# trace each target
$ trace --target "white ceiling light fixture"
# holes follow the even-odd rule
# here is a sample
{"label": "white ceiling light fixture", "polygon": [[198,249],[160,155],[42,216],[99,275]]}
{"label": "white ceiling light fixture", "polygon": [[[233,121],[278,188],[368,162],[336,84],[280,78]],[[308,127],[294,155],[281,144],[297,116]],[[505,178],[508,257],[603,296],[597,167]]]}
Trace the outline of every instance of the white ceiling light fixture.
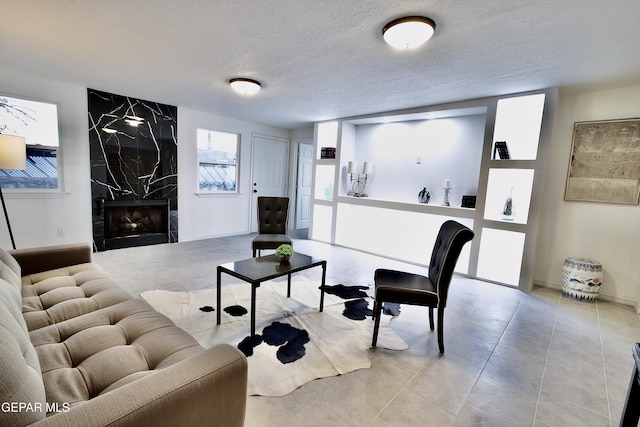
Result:
{"label": "white ceiling light fixture", "polygon": [[436,25],[432,19],[420,16],[410,16],[394,20],[385,25],[382,31],[384,40],[390,45],[396,48],[405,50],[416,48],[423,44],[431,38],[435,31]]}
{"label": "white ceiling light fixture", "polygon": [[248,96],[256,94],[261,88],[261,84],[259,81],[247,78],[232,78],[229,82],[233,90],[242,95]]}

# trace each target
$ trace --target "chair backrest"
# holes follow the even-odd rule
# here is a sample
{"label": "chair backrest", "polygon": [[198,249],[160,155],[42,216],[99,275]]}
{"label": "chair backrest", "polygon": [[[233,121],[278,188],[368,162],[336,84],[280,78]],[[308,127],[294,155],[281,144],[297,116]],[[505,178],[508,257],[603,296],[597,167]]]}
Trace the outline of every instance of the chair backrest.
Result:
{"label": "chair backrest", "polygon": [[461,224],[452,220],[448,220],[442,224],[435,242],[429,266],[429,278],[436,288],[439,298],[439,305],[443,307],[446,305],[449,287],[458,258],[464,245],[474,237],[473,231]]}
{"label": "chair backrest", "polygon": [[257,201],[258,209],[258,228],[260,234],[287,234],[287,226],[289,203],[289,197],[258,197]]}

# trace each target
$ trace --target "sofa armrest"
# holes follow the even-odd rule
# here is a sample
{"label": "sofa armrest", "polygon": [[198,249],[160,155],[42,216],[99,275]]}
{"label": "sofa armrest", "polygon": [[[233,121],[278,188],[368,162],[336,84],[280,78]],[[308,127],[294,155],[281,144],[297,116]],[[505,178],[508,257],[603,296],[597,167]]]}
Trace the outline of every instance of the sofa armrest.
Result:
{"label": "sofa armrest", "polygon": [[35,248],[21,249],[8,251],[16,260],[20,266],[22,276],[38,273],[58,268],[66,267],[78,264],[91,262],[92,252],[91,244],[86,243],[49,246]]}
{"label": "sofa armrest", "polygon": [[243,426],[245,417],[248,367],[246,357],[234,347],[226,344],[220,344],[197,355],[151,374],[71,408],[68,412],[60,412],[34,424],[38,426],[133,426],[198,426],[209,425],[232,426]]}

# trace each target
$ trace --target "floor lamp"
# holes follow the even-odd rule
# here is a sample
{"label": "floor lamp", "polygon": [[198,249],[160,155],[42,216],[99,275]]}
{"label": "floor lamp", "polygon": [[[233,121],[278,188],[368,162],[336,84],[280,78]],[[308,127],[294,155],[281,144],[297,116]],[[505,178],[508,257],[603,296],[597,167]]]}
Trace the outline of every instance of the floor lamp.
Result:
{"label": "floor lamp", "polygon": [[[25,138],[11,135],[0,134],[0,169],[17,170],[26,170],[26,147]],[[13,247],[13,249],[17,249],[15,243],[2,191],[2,186],[0,182],[0,196],[9,233]]]}

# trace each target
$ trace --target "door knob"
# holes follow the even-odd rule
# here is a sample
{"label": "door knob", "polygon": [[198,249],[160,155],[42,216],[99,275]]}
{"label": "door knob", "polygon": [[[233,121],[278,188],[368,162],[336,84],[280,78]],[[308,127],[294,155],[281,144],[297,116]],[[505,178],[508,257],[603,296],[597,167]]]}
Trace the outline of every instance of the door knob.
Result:
{"label": "door knob", "polygon": [[257,190],[255,189],[252,191],[255,193],[257,193]]}

